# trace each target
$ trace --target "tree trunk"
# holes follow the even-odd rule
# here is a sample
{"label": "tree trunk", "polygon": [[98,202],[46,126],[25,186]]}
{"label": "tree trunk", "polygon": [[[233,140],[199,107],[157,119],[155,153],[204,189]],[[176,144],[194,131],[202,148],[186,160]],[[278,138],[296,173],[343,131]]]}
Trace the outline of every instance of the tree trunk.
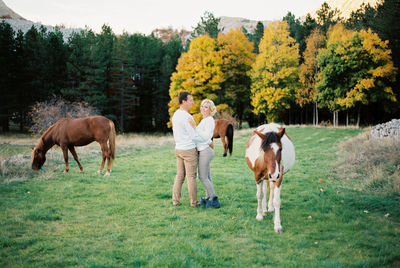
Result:
{"label": "tree trunk", "polygon": [[335,123],[336,125],[336,119],[335,115],[336,117],[336,113],[337,112],[333,111],[333,120],[332,124],[333,122],[333,127],[336,127]]}
{"label": "tree trunk", "polygon": [[304,112],[302,108],[300,111],[300,125],[304,124],[303,123],[303,116]]}
{"label": "tree trunk", "polygon": [[357,123],[357,127],[359,127],[361,114],[361,105],[359,105],[358,110]]}
{"label": "tree trunk", "polygon": [[349,113],[347,109],[346,111],[346,127],[348,127],[349,123]]}
{"label": "tree trunk", "polygon": [[316,126],[318,125],[318,111],[317,102],[314,102],[313,107],[313,125]]}
{"label": "tree trunk", "polygon": [[23,132],[24,127],[25,115],[22,110],[21,108],[21,120],[19,126],[19,131],[22,132]]}
{"label": "tree trunk", "polygon": [[4,115],[0,118],[0,122],[2,129],[3,132],[8,132],[9,130],[9,122],[8,111],[7,109],[3,109],[2,111],[1,109],[1,114],[2,114]]}
{"label": "tree trunk", "polygon": [[340,126],[339,125],[339,118],[338,111],[336,111],[336,127]]}
{"label": "tree trunk", "polygon": [[122,62],[121,69],[121,83],[120,100],[120,125],[121,131],[124,131],[124,96],[124,65]]}
{"label": "tree trunk", "polygon": [[309,120],[308,117],[309,119],[309,114],[308,109],[309,105],[306,105],[305,119],[305,123],[308,124]]}
{"label": "tree trunk", "polygon": [[333,126],[336,127],[338,126],[339,119],[338,121],[339,118],[338,117],[338,111],[333,111]]}

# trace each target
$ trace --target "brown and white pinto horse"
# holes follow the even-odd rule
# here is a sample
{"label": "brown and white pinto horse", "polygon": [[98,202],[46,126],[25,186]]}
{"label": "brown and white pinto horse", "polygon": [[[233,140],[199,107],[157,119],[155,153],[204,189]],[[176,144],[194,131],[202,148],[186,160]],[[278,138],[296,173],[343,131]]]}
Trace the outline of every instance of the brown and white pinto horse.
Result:
{"label": "brown and white pinto horse", "polygon": [[[92,117],[80,118],[64,118],[59,120],[47,130],[41,137],[35,148],[33,148],[31,159],[31,163],[32,169],[37,170],[41,169],[46,159],[45,155],[49,149],[56,145],[60,146],[63,152],[66,167],[64,173],[69,172],[68,155],[68,150],[70,151],[82,172],[84,171],[81,164],[79,161],[74,146],[84,146],[96,140],[100,144],[102,151],[102,161],[100,169],[98,172],[101,173],[104,167],[106,159],[108,160],[105,176],[109,176],[112,168],[112,163],[115,158],[115,140],[116,136],[114,123],[105,117],[101,116],[90,116]],[[109,141],[109,147],[107,144]]]}
{"label": "brown and white pinto horse", "polygon": [[[248,143],[246,150],[246,162],[254,174],[257,186],[257,195],[258,203],[256,220],[261,220],[269,212],[275,211],[274,218],[274,228],[275,232],[282,233],[283,231],[280,218],[280,204],[281,206],[280,194],[283,175],[289,171],[293,165],[295,160],[295,152],[293,144],[287,135],[284,128],[277,124],[272,123],[259,126],[253,133]],[[267,185],[269,189],[268,211],[266,205]]]}
{"label": "brown and white pinto horse", "polygon": [[224,151],[223,156],[226,157],[228,149],[229,149],[230,156],[231,154],[232,156],[233,144],[233,140],[234,128],[232,124],[229,120],[223,119],[215,119],[215,126],[213,134],[213,138],[221,138],[222,143],[224,148]]}

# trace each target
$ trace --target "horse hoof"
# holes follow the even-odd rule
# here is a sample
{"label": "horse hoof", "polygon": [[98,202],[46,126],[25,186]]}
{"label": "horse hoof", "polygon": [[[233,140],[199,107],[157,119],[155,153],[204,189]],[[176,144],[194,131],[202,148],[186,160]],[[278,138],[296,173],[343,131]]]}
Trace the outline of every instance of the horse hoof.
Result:
{"label": "horse hoof", "polygon": [[64,170],[63,174],[64,172],[64,174],[68,173],[68,170]]}
{"label": "horse hoof", "polygon": [[267,215],[267,211],[263,211],[262,215],[265,216]]}
{"label": "horse hoof", "polygon": [[263,216],[261,214],[257,214],[256,219],[256,220],[260,220],[259,221],[263,220]]}
{"label": "horse hoof", "polygon": [[97,175],[102,174],[102,170],[98,170],[96,173]]}
{"label": "horse hoof", "polygon": [[228,154],[223,154],[223,157],[226,157],[227,155]]}
{"label": "horse hoof", "polygon": [[110,176],[110,172],[107,171],[104,176],[107,177],[105,176]]}
{"label": "horse hoof", "polygon": [[277,233],[283,233],[283,231],[282,227],[278,227],[280,228],[276,228],[273,230]]}

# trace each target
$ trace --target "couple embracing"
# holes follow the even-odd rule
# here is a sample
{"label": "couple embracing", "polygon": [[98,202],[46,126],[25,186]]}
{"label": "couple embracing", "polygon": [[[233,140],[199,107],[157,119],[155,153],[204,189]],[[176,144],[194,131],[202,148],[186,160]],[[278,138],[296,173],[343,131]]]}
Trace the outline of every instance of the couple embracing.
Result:
{"label": "couple embracing", "polygon": [[172,121],[173,134],[175,142],[175,150],[177,161],[177,174],[174,181],[172,200],[174,206],[180,205],[181,189],[186,175],[187,181],[190,204],[193,207],[198,207],[197,194],[197,184],[196,179],[198,170],[200,180],[203,184],[206,190],[206,196],[201,199],[200,205],[206,208],[219,208],[220,204],[218,198],[214,190],[210,169],[210,163],[214,155],[213,144],[212,138],[215,125],[213,117],[216,111],[216,107],[212,101],[207,99],[203,100],[200,108],[203,118],[197,127],[193,117],[187,112],[193,106],[193,96],[188,91],[181,91],[179,95],[180,108],[173,114]]}

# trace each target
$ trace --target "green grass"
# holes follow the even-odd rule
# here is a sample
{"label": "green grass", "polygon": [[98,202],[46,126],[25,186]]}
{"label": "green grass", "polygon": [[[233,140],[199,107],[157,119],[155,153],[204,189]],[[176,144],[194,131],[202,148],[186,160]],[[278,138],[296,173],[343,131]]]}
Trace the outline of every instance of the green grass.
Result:
{"label": "green grass", "polygon": [[[354,129],[288,128],[287,132],[295,144],[296,152],[296,164],[284,178],[281,195],[282,205],[281,216],[284,234],[274,234],[272,214],[267,215],[262,222],[255,220],[257,202],[254,178],[244,159],[244,151],[250,132],[235,135],[234,154],[223,159],[221,142],[216,142],[216,154],[212,163],[212,172],[215,189],[220,199],[222,207],[216,211],[190,207],[186,184],[183,188],[181,207],[172,207],[171,194],[175,171],[175,158],[173,144],[145,147],[131,145],[117,151],[117,158],[110,178],[94,175],[100,164],[100,157],[89,154],[81,155],[81,161],[86,173],[80,174],[76,163],[72,160],[69,174],[63,174],[64,165],[60,159],[51,159],[46,162],[45,172],[37,173],[22,182],[12,182],[4,177],[0,177],[0,242],[0,267],[58,267],[69,266],[92,267],[160,266],[165,267],[231,267],[276,266],[291,267],[358,267],[399,266],[400,260],[400,200],[356,190],[334,171],[338,156],[339,144],[362,131]],[[204,188],[198,180],[198,198],[204,195]],[[23,167],[29,169],[29,163]]]}

